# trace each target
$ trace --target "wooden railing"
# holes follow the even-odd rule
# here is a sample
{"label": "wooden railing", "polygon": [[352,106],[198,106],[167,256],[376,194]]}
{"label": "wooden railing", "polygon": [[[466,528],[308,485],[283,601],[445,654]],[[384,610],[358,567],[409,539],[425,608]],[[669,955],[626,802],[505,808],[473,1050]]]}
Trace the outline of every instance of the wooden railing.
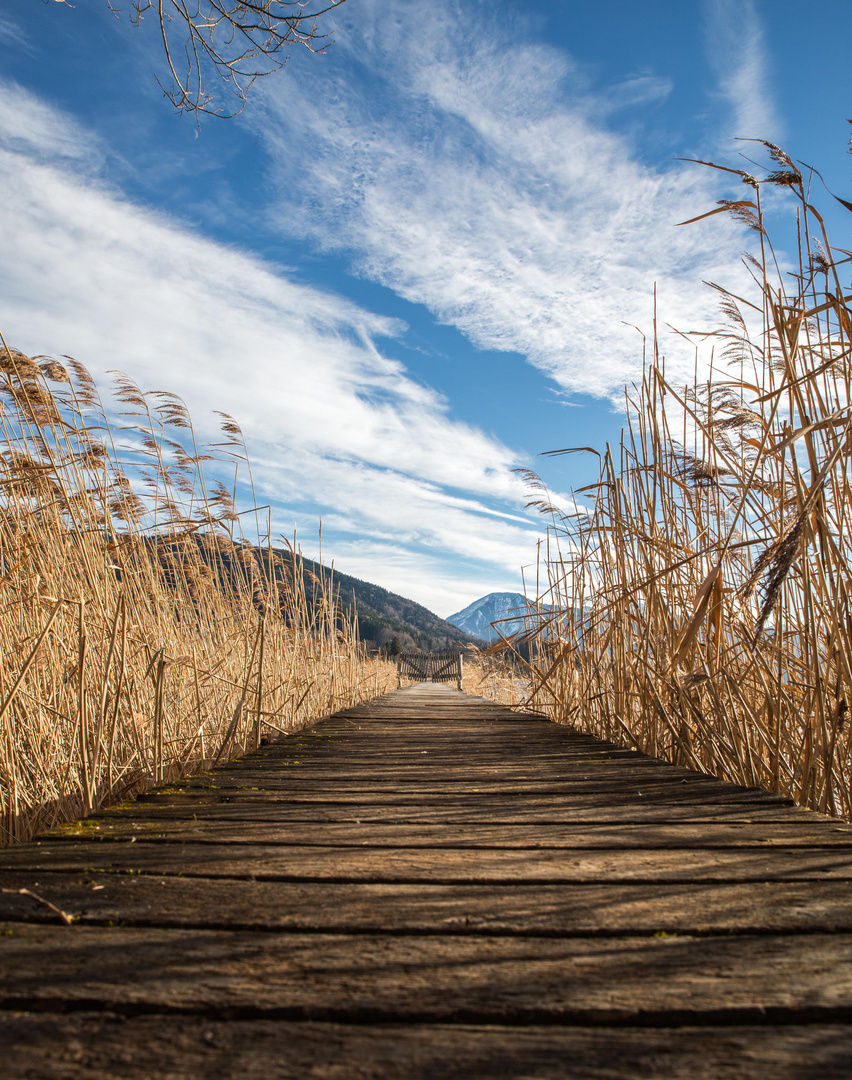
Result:
{"label": "wooden railing", "polygon": [[441,683],[455,682],[460,691],[462,687],[462,653],[448,651],[435,653],[415,652],[404,652],[398,655],[397,660],[398,677],[400,684],[404,678],[419,682],[430,681]]}

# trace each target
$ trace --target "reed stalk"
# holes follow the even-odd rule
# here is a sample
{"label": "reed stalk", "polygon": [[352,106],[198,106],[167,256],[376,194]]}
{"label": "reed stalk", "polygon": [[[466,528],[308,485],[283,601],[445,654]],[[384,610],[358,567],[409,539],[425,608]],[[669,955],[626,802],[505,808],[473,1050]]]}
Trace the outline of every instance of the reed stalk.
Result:
{"label": "reed stalk", "polygon": [[[233,418],[222,415],[224,443],[200,451],[185,405],[171,393],[143,393],[128,377],[116,374],[116,395],[126,409],[122,428],[105,411],[92,376],[77,361],[27,356],[3,343],[0,352],[0,702],[0,845],[21,839],[149,787],[207,767],[335,711],[391,689],[396,681],[392,665],[367,658],[358,644],[355,624],[340,613],[330,578],[317,578],[308,585],[296,545],[274,550],[267,526],[263,547],[243,539],[234,502],[235,476],[248,465],[242,434]],[[213,476],[224,464],[231,473],[229,486]]]}
{"label": "reed stalk", "polygon": [[[771,164],[762,180],[740,170],[749,197],[721,204],[713,213],[730,213],[749,224],[759,241],[760,255],[747,257],[753,292],[739,297],[716,286],[725,325],[692,339],[697,348],[712,349],[705,379],[683,387],[667,377],[659,339],[640,382],[625,392],[627,420],[619,446],[606,446],[597,483],[575,494],[587,504],[561,513],[536,489],[531,503],[548,516],[549,542],[540,607],[532,634],[539,657],[531,661],[529,702],[563,723],[737,783],[761,786],[832,816],[852,818],[852,614],[849,607],[852,558],[852,307],[848,279],[849,253],[830,244],[821,215],[812,203],[808,178],[780,148],[764,143]],[[779,270],[761,200],[768,187],[783,210],[795,210],[799,249],[795,264]]]}

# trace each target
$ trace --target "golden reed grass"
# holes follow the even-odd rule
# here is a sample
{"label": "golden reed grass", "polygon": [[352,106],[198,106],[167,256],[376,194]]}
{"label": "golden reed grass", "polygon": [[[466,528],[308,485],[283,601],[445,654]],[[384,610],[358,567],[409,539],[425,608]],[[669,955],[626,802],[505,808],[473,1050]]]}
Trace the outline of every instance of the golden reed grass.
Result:
{"label": "golden reed grass", "polygon": [[508,657],[491,654],[487,651],[480,653],[470,650],[465,653],[462,683],[462,692],[521,709],[525,708],[530,686],[525,666],[513,662]]}
{"label": "golden reed grass", "polygon": [[[640,384],[626,394],[628,421],[619,446],[605,448],[598,482],[585,491],[591,508],[562,513],[550,505],[542,486],[530,503],[549,516],[546,600],[556,608],[534,617],[531,704],[596,735],[735,782],[765,787],[830,815],[852,818],[852,613],[850,609],[852,482],[852,309],[840,277],[847,279],[851,253],[832,247],[809,192],[811,181],[782,150],[764,142],[772,163],[761,181],[741,170],[746,198],[722,203],[712,213],[732,213],[753,228],[760,255],[746,258],[753,277],[753,292],[741,298],[717,287],[726,325],[704,339],[702,347],[713,349],[711,377],[684,388],[667,379],[657,340]],[[795,206],[799,242],[798,265],[778,269],[761,200],[771,188],[775,205]]]}
{"label": "golden reed grass", "polygon": [[[262,738],[296,730],[307,722],[382,693],[395,686],[395,669],[385,661],[367,659],[357,644],[357,625],[336,610],[332,580],[308,581],[293,547],[284,558],[271,547],[267,517],[265,545],[253,546],[242,540],[231,490],[204,473],[227,461],[231,479],[248,465],[238,424],[222,413],[223,440],[214,455],[200,452],[185,405],[171,393],[143,393],[124,375],[115,378],[127,425],[120,431],[108,419],[91,376],[77,361],[29,357],[3,344],[0,350],[0,735],[0,844],[16,840],[159,782],[187,774],[257,746]],[[260,510],[254,506],[248,517],[261,532]]]}

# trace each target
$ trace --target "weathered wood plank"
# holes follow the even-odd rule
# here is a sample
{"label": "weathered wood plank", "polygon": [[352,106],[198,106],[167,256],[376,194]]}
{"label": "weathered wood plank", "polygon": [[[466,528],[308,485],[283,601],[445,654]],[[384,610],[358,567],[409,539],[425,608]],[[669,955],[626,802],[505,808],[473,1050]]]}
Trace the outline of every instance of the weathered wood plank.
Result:
{"label": "weathered wood plank", "polygon": [[852,850],[837,847],[800,849],[748,849],[704,848],[608,850],[546,849],[373,848],[367,839],[358,847],[327,847],[197,844],[192,842],[176,845],[73,841],[44,841],[37,850],[13,848],[0,853],[0,869],[71,870],[90,864],[104,871],[213,877],[230,877],[287,880],[329,880],[402,882],[427,881],[447,883],[480,882],[516,883],[542,881],[573,883],[645,881],[649,882],[827,880],[852,881]]}
{"label": "weathered wood plank", "polygon": [[611,1080],[628,1077],[634,1080],[763,1080],[770,1075],[775,1080],[847,1080],[852,1070],[848,1027],[816,1025],[774,1028],[760,1026],[668,1029],[626,1028],[602,1029],[548,1026],[512,1027],[460,1025],[348,1025],[308,1022],[218,1020],[192,1017],[141,1016],[129,1019],[111,1014],[78,1013],[62,1016],[17,1013],[0,1024],[0,1052],[10,1075],[53,1080],[149,1080],[153,1073],[168,1078],[207,1077],[228,1080],[262,1077],[272,1080],[469,1080],[577,1080]]}
{"label": "weathered wood plank", "polygon": [[272,930],[296,933],[331,932],[577,936],[672,933],[705,934],[817,932],[852,933],[852,910],[849,883],[836,881],[778,882],[713,885],[549,885],[405,885],[362,883],[253,881],[94,873],[0,873],[0,900],[0,919],[57,924],[57,915],[46,905],[18,891],[25,887],[85,924]]}
{"label": "weathered wood plank", "polygon": [[532,807],[525,803],[506,806],[498,799],[459,803],[438,802],[428,806],[357,803],[346,804],[297,802],[267,798],[263,799],[196,800],[189,805],[184,801],[150,801],[126,803],[101,812],[98,820],[196,820],[321,823],[348,822],[369,827],[384,823],[416,825],[421,824],[454,826],[485,821],[506,825],[568,825],[574,827],[599,824],[623,825],[664,824],[675,822],[701,823],[780,824],[818,823],[833,826],[835,821],[798,807],[763,803],[652,804],[639,802],[614,806],[592,804],[568,806],[543,803]]}
{"label": "weathered wood plank", "polygon": [[327,770],[320,773],[306,767],[257,769],[218,773],[171,787],[176,792],[247,790],[249,784],[257,784],[259,790],[299,792],[309,790],[321,796],[338,792],[378,794],[390,789],[404,787],[406,791],[420,795],[463,795],[472,791],[502,795],[506,793],[559,795],[591,793],[635,785],[638,789],[651,793],[686,787],[689,793],[722,792],[753,795],[758,789],[724,785],[712,778],[671,776],[658,768],[632,769],[626,766],[607,770],[599,769],[592,775],[561,770],[561,774],[537,775],[531,771],[527,774],[501,775],[472,769],[467,775],[449,775],[445,771],[425,766],[408,774],[392,768],[376,775],[369,769],[363,769],[359,776],[350,771],[337,775]]}
{"label": "weathered wood plank", "polygon": [[172,1011],[231,1017],[371,1022],[622,1024],[657,1025],[740,1023],[852,1022],[852,938],[848,935],[553,939],[479,936],[290,935],[216,931],[0,925],[0,931],[13,930],[0,938],[0,1008],[21,1010],[101,1007],[121,1011]]}
{"label": "weathered wood plank", "polygon": [[[258,790],[267,792],[286,791],[295,795],[308,791],[317,798],[358,795],[382,797],[401,791],[416,797],[463,797],[472,793],[510,797],[529,795],[533,797],[550,796],[554,798],[618,792],[620,788],[647,797],[697,797],[713,795],[775,801],[772,796],[758,790],[725,785],[711,779],[676,779],[646,771],[631,770],[625,767],[621,776],[617,770],[597,776],[556,777],[503,779],[482,775],[463,779],[445,778],[441,773],[424,770],[418,778],[392,777],[377,778],[367,775],[359,778],[344,775],[338,778],[314,777],[307,772],[275,774],[255,772],[238,775],[219,774],[168,789],[173,794],[191,794],[215,791],[224,796],[236,791]],[[257,781],[257,787],[250,786],[253,779]]]}
{"label": "weathered wood plank", "polygon": [[348,791],[343,786],[327,792],[315,791],[264,790],[199,788],[182,792],[154,792],[140,797],[138,801],[147,804],[184,805],[188,814],[194,812],[194,805],[214,802],[284,804],[316,807],[329,806],[386,806],[417,810],[428,805],[448,813],[472,808],[485,816],[492,807],[501,806],[505,811],[516,807],[523,812],[536,808],[550,811],[554,816],[566,808],[591,810],[618,807],[628,809],[651,805],[665,810],[678,805],[694,807],[703,803],[715,807],[726,805],[748,807],[758,806],[783,807],[784,803],[758,791],[714,789],[709,785],[705,791],[687,790],[677,786],[660,790],[630,787],[620,788],[614,784],[593,791],[568,790],[557,794],[546,792],[527,793],[511,790],[479,792],[475,789],[454,798],[436,791],[430,795],[405,788],[375,791]]}
{"label": "weathered wood plank", "polygon": [[674,823],[634,824],[483,824],[477,821],[454,825],[425,823],[396,825],[383,822],[372,824],[367,838],[362,824],[351,822],[307,822],[245,821],[236,828],[234,822],[218,819],[166,818],[156,814],[151,817],[124,817],[106,816],[60,826],[42,838],[42,847],[46,839],[98,841],[108,840],[183,843],[260,844],[294,846],[354,846],[418,848],[481,847],[520,849],[646,849],[727,847],[842,847],[852,846],[852,826],[838,822],[812,824],[808,818],[782,823],[732,823],[725,820]]}
{"label": "weathered wood plank", "polygon": [[[648,779],[658,783],[678,783],[715,782],[709,778],[684,775],[685,770],[669,771],[652,761],[642,762],[633,757],[623,764],[615,763],[599,764],[591,776],[588,765],[569,762],[542,763],[537,757],[515,765],[497,760],[492,764],[476,763],[467,768],[452,763],[426,758],[426,751],[419,751],[410,759],[387,754],[370,761],[359,761],[350,756],[345,770],[334,766],[333,760],[324,758],[320,761],[307,753],[301,754],[299,760],[279,759],[266,760],[245,759],[215,773],[216,781],[244,782],[244,777],[279,778],[289,783],[309,782],[322,784],[329,781],[380,785],[384,783],[432,784],[436,780],[449,785],[458,784],[470,787],[472,777],[499,784],[532,783],[537,784],[597,782],[605,778]],[[183,787],[203,786],[214,778],[209,776],[185,781]]]}

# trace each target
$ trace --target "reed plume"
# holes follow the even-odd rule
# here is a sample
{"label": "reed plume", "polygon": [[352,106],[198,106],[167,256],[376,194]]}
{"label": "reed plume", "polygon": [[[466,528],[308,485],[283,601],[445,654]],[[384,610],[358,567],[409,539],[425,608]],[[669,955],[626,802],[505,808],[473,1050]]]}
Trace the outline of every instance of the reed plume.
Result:
{"label": "reed plume", "polygon": [[237,422],[224,416],[225,448],[201,453],[185,403],[169,392],[144,393],[127,375],[115,374],[115,396],[126,408],[123,428],[105,412],[95,380],[83,365],[71,358],[30,357],[4,343],[0,352],[0,686],[0,844],[20,839],[163,781],[209,766],[322,716],[387,691],[397,681],[391,664],[367,658],[358,643],[356,621],[340,614],[331,578],[319,577],[308,592],[296,545],[283,554],[273,549],[268,518],[262,546],[248,544],[239,531],[242,519],[261,520],[257,507],[238,513],[233,489],[211,474],[224,457],[247,468],[247,456]]}
{"label": "reed plume", "polygon": [[[848,273],[849,253],[831,246],[822,216],[811,202],[810,182],[782,149],[765,143],[771,164],[762,180],[738,169],[749,198],[724,202],[694,220],[721,213],[746,222],[758,235],[759,255],[747,257],[754,283],[753,295],[740,298],[714,285],[721,301],[723,328],[701,336],[716,350],[707,381],[683,388],[667,378],[659,341],[639,384],[625,391],[627,422],[619,446],[606,446],[597,482],[585,491],[588,513],[559,513],[536,483],[531,497],[550,522],[542,598],[555,607],[536,621],[528,703],[592,733],[738,783],[768,788],[830,815],[852,818],[852,733],[846,719],[852,694],[852,615],[850,609],[852,483],[852,298],[840,279]],[[779,270],[760,196],[768,188],[783,189],[787,208],[794,207],[800,246],[795,266]]]}

